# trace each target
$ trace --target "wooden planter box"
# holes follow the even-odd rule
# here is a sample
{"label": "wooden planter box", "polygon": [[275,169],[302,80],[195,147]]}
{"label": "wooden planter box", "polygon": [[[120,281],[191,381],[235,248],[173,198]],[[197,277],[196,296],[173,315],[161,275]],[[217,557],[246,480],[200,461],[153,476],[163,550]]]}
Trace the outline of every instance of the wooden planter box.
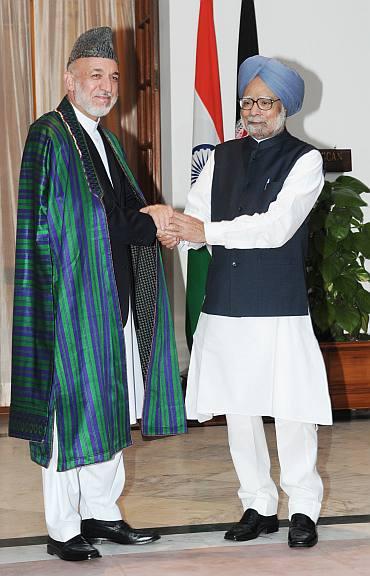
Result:
{"label": "wooden planter box", "polygon": [[370,409],[370,341],[362,341],[360,342],[342,342],[320,343],[320,347],[322,352],[327,370],[329,385],[329,390],[331,398],[333,410],[352,409]]}

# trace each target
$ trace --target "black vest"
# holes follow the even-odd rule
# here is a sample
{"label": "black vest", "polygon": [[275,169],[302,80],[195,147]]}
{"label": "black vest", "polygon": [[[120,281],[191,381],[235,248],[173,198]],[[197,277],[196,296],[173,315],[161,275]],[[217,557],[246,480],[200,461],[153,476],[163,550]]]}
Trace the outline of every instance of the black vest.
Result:
{"label": "black vest", "polygon": [[[228,249],[216,245],[212,247],[212,258],[209,269],[203,311],[208,314],[234,317],[291,316],[308,314],[308,304],[305,280],[305,260],[308,233],[306,221],[283,247],[267,249]],[[250,137],[239,140],[233,140],[217,146],[215,152],[215,166],[212,186],[211,221],[233,220],[236,216],[267,212],[269,206],[277,197],[285,180],[298,159],[314,148],[285,132],[259,143]]]}

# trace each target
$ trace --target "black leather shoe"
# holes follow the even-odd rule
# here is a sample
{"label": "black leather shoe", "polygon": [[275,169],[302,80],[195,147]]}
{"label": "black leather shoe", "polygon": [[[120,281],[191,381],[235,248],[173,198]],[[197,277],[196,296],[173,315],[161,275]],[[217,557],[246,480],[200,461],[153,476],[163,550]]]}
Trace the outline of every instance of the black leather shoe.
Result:
{"label": "black leather shoe", "polygon": [[293,548],[313,547],[318,541],[318,536],[315,523],[306,515],[301,513],[297,513],[292,515],[290,522],[288,537],[288,545]]}
{"label": "black leather shoe", "polygon": [[51,555],[57,555],[60,559],[68,561],[79,561],[88,560],[101,557],[99,551],[94,547],[81,535],[78,535],[65,542],[61,542],[54,540],[50,537],[48,537],[47,544],[47,553]]}
{"label": "black leather shoe", "polygon": [[146,544],[151,543],[159,539],[160,535],[154,532],[134,529],[122,520],[118,521],[107,521],[92,519],[87,519],[82,521],[81,526],[81,532],[85,538],[92,542],[94,541],[107,540],[121,544]]}
{"label": "black leather shoe", "polygon": [[258,537],[261,532],[267,533],[265,534],[276,532],[279,530],[279,524],[277,515],[266,516],[260,515],[255,509],[247,509],[244,513],[240,521],[236,524],[225,534],[224,538],[228,540],[239,541],[245,541],[254,539]]}

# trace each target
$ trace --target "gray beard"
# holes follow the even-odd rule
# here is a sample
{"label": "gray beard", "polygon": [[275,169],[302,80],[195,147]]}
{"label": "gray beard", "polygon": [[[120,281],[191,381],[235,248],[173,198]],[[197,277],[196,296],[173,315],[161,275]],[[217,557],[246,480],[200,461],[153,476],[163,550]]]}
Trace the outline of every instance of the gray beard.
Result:
{"label": "gray beard", "polygon": [[263,121],[260,126],[252,125],[248,123],[248,117],[246,121],[242,118],[241,118],[245,128],[249,135],[257,139],[258,140],[272,137],[280,133],[284,130],[286,121],[286,110],[282,107],[281,111],[277,117],[272,125],[266,125]]}
{"label": "gray beard", "polygon": [[85,111],[92,116],[99,117],[103,117],[108,114],[115,104],[118,98],[118,95],[112,98],[110,103],[107,107],[103,107],[99,106],[96,107],[90,103],[90,101],[86,98],[84,93],[77,84],[76,86],[74,95],[76,103]]}

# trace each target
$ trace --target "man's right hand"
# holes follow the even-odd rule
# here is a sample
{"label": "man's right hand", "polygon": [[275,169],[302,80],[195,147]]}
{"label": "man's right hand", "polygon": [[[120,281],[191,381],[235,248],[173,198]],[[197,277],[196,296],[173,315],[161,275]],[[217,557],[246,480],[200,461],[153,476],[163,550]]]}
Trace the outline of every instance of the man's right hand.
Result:
{"label": "man's right hand", "polygon": [[173,217],[174,212],[173,208],[170,206],[159,204],[150,205],[140,209],[140,212],[148,214],[151,216],[158,230],[163,231],[169,225],[172,215]]}

